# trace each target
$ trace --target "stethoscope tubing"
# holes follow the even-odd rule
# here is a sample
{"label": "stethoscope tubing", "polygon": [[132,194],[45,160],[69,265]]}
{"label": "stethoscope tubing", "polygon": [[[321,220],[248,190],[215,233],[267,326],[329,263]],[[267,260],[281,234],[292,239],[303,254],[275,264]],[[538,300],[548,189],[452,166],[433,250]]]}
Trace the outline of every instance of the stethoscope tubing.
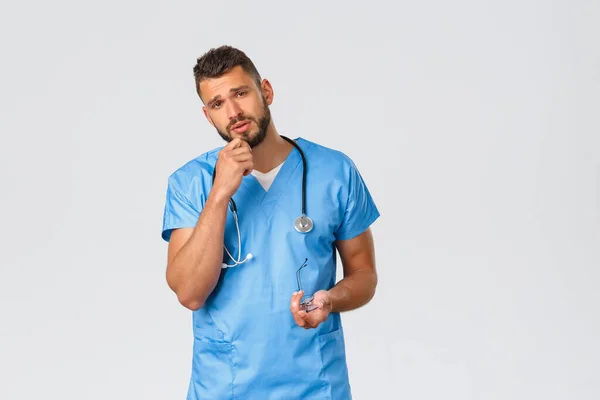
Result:
{"label": "stethoscope tubing", "polygon": [[289,138],[285,136],[281,135],[282,138],[287,141],[291,144],[297,149],[301,156],[303,165],[302,188],[302,215],[306,215],[306,183],[307,169],[307,165],[304,153],[296,142]]}

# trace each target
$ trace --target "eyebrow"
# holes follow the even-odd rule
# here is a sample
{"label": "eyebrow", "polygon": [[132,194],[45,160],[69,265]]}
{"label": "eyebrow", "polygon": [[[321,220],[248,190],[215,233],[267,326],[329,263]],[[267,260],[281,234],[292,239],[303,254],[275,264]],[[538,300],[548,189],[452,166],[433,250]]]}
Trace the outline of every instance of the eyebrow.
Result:
{"label": "eyebrow", "polygon": [[[232,93],[236,92],[240,90],[247,90],[250,88],[249,85],[242,85],[242,86],[231,88],[229,92]],[[208,106],[212,106],[212,104],[221,99],[221,96],[219,95],[215,95],[207,104]]]}

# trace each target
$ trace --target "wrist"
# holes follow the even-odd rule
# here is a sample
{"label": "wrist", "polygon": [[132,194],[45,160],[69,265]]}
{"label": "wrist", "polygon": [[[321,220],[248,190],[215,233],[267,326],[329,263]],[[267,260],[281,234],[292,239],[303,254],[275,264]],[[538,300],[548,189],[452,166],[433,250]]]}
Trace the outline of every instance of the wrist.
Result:
{"label": "wrist", "polygon": [[331,290],[327,290],[328,297],[329,303],[328,305],[329,309],[330,312],[334,312],[334,296],[331,292]]}
{"label": "wrist", "polygon": [[214,206],[221,207],[225,207],[228,205],[230,197],[225,193],[222,191],[215,190],[211,191],[207,199],[207,203],[213,204]]}
{"label": "wrist", "polygon": [[335,286],[328,290],[331,312],[339,313],[348,310],[351,303],[351,296],[350,289],[343,283],[345,282],[339,281]]}

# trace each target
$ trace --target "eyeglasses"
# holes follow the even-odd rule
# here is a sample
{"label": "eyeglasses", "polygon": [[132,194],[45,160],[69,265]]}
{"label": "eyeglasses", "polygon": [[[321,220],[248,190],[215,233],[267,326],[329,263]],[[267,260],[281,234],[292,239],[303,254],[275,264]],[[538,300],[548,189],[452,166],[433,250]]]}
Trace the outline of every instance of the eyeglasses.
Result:
{"label": "eyeglasses", "polygon": [[[309,312],[314,310],[318,308],[317,305],[316,305],[312,303],[313,299],[313,296],[307,297],[305,295],[300,303],[300,309],[305,310],[303,311]],[[297,278],[298,291],[302,290],[300,275],[300,271],[307,266],[307,261],[308,259],[306,258],[303,263],[296,272]]]}

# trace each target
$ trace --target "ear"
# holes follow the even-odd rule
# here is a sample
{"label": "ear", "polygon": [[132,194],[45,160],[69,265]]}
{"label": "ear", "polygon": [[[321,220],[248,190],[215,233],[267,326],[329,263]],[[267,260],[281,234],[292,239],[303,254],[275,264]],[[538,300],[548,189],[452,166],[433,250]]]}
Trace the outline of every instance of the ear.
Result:
{"label": "ear", "polygon": [[274,93],[273,89],[270,83],[267,79],[263,79],[261,83],[261,88],[263,95],[266,99],[267,105],[271,105],[273,103]]}
{"label": "ear", "polygon": [[210,116],[206,107],[207,106],[203,106],[202,109],[204,114],[206,118],[213,127],[215,126],[215,125]]}

